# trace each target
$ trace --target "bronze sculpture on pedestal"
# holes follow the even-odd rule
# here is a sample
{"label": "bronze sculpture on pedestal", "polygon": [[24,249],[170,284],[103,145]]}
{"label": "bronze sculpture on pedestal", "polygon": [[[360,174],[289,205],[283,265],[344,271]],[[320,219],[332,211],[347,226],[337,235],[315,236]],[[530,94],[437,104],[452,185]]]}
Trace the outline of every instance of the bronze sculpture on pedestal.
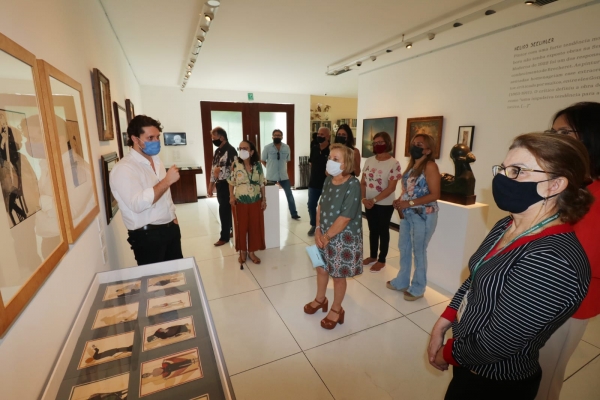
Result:
{"label": "bronze sculpture on pedestal", "polygon": [[475,184],[475,178],[473,173],[469,164],[476,161],[476,157],[471,152],[469,147],[465,143],[455,144],[451,150],[450,155],[455,167],[455,175],[443,173],[441,179],[441,195],[440,200],[442,200],[464,205],[474,204],[476,199],[474,192]]}

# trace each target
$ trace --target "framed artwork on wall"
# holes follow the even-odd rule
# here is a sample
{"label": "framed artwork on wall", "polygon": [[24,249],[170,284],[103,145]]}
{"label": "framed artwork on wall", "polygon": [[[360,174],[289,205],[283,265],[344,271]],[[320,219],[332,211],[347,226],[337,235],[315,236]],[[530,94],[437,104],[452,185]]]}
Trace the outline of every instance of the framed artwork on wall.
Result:
{"label": "framed artwork on wall", "polygon": [[412,140],[416,134],[420,134],[422,133],[432,135],[435,139],[436,145],[436,149],[434,149],[434,154],[436,159],[440,159],[440,154],[443,126],[443,116],[436,116],[432,117],[410,118],[407,119],[405,150],[405,156],[410,157],[410,147]]}
{"label": "framed artwork on wall", "polygon": [[99,138],[100,141],[105,141],[114,139],[114,132],[112,122],[110,82],[97,68],[93,68],[93,86],[96,116]]}
{"label": "framed artwork on wall", "polygon": [[397,123],[398,117],[387,117],[383,118],[372,118],[363,120],[363,130],[362,143],[361,158],[368,158],[374,155],[372,145],[373,137],[380,132],[387,132],[392,140],[392,151],[391,153],[395,158]]}
{"label": "framed artwork on wall", "polygon": [[128,125],[127,117],[125,108],[119,105],[115,102],[113,102],[113,111],[115,118],[115,126],[117,137],[119,158],[123,158],[124,155],[128,154],[129,150],[127,129]]}
{"label": "framed artwork on wall", "polygon": [[111,188],[110,190],[109,176],[112,169],[116,164],[120,160],[116,152],[112,152],[101,156],[102,164],[102,169],[103,173],[102,175],[104,194],[104,199],[105,207],[107,218],[107,224],[109,224],[118,211],[118,204],[112,193]]}
{"label": "framed artwork on wall", "polygon": [[[126,99],[125,102],[125,106],[127,119],[127,123],[129,123],[135,116],[134,106],[130,99]],[[125,131],[127,130],[125,126]]]}
{"label": "framed artwork on wall", "polygon": [[460,126],[458,130],[458,135],[457,144],[462,144],[467,145],[470,149],[472,152],[473,148],[473,143],[475,126]]}
{"label": "framed artwork on wall", "polygon": [[35,56],[4,35],[0,34],[0,186],[2,194],[2,210],[0,214],[0,240],[2,250],[0,260],[0,338],[5,333],[30,301],[68,250],[68,245],[56,169],[54,167],[51,137],[47,128],[47,119],[42,109],[44,92]]}
{"label": "framed artwork on wall", "polygon": [[54,167],[57,172],[61,203],[66,224],[66,232],[69,243],[74,243],[92,221],[99,214],[99,204],[95,181],[95,177],[82,88],[81,84],[71,78],[48,63],[42,60],[38,60],[38,67],[45,96],[43,103],[49,129],[54,157]]}

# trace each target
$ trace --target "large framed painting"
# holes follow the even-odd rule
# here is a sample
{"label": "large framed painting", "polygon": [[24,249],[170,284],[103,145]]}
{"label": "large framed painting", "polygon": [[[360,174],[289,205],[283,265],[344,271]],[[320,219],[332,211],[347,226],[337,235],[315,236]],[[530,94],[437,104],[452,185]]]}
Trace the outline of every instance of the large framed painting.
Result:
{"label": "large framed painting", "polygon": [[368,158],[374,156],[372,142],[375,135],[380,132],[387,132],[392,140],[392,151],[391,153],[395,158],[397,123],[398,117],[387,117],[383,118],[363,119],[362,148],[361,156],[364,158]]}
{"label": "large framed painting", "polygon": [[434,153],[436,159],[440,159],[440,154],[443,126],[443,116],[436,116],[432,117],[410,118],[407,119],[405,150],[405,156],[410,157],[410,149],[411,143],[415,135],[423,133],[424,134],[428,134],[434,137],[436,145]]}
{"label": "large framed painting", "polygon": [[54,157],[54,166],[57,172],[61,203],[66,223],[66,232],[69,243],[74,243],[99,213],[99,205],[89,133],[87,127],[87,123],[82,85],[45,61],[38,59],[38,67],[44,91],[48,95],[44,97],[44,109],[48,123]]}
{"label": "large framed painting", "polygon": [[130,99],[126,99],[125,101],[125,105],[127,122],[128,123],[134,118],[136,114],[135,113],[134,106]]}
{"label": "large framed painting", "polygon": [[96,116],[99,138],[100,142],[114,139],[114,132],[112,122],[111,102],[110,85],[108,78],[101,73],[97,68],[93,68],[93,87]]}
{"label": "large framed painting", "polygon": [[0,186],[2,193],[2,209],[0,213],[0,241],[1,245],[0,270],[0,337],[4,334],[29,302],[68,250],[68,246],[56,172],[54,166],[51,141],[44,114],[41,108],[43,92],[35,56],[5,36],[0,33]]}
{"label": "large framed painting", "polygon": [[118,204],[112,193],[110,188],[109,177],[113,167],[114,167],[119,160],[119,158],[116,152],[112,152],[101,156],[102,164],[102,172],[104,195],[104,199],[105,207],[107,218],[107,224],[109,224],[116,214],[118,210]]}
{"label": "large framed painting", "polygon": [[128,126],[128,121],[126,111],[126,109],[115,102],[113,102],[113,108],[115,119],[115,125],[117,136],[118,148],[118,152],[119,158],[123,158],[123,156],[129,152],[127,128]]}

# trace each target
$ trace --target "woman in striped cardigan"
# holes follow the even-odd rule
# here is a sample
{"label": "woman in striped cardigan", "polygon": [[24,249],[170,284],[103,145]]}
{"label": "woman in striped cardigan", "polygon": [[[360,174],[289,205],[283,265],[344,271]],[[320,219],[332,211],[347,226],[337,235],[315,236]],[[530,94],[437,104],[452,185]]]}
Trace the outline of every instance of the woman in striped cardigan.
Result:
{"label": "woman in striped cardigan", "polygon": [[[497,223],[469,261],[470,276],[459,289],[446,310],[433,327],[428,351],[430,364],[442,371],[453,365],[453,377],[446,394],[446,399],[535,399],[542,374],[538,360],[539,350],[553,333],[576,311],[586,294],[590,280],[589,262],[571,226],[586,214],[593,200],[589,192],[582,188],[589,173],[589,161],[586,149],[580,142],[565,135],[534,133],[519,136],[514,141],[502,165],[494,166],[493,195],[499,208],[512,214]],[[452,326],[453,337],[443,344],[444,334]]]}

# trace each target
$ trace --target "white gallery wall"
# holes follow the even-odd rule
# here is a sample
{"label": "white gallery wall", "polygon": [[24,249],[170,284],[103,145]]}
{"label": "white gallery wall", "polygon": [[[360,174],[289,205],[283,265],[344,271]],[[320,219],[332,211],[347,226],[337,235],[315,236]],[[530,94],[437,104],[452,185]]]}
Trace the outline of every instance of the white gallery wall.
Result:
{"label": "white gallery wall", "polygon": [[0,32],[34,54],[39,59],[43,59],[82,84],[96,180],[101,212],[97,218],[101,224],[99,231],[97,220],[93,222],[70,249],[40,290],[0,342],[0,357],[3,367],[0,377],[0,399],[35,399],[40,395],[91,281],[96,272],[120,266],[103,263],[100,241],[100,230],[106,234],[109,247],[116,223],[106,227],[100,161],[100,155],[118,150],[116,141],[99,142],[96,123],[91,80],[92,68],[99,68],[110,80],[112,99],[123,106],[125,98],[131,99],[139,113],[142,107],[139,85],[113,32],[99,1],[61,0],[0,0]]}
{"label": "white gallery wall", "polygon": [[[162,161],[168,166],[173,164],[184,165],[198,165],[205,169],[204,148],[202,134],[210,135],[210,132],[202,132],[202,122],[200,112],[200,101],[247,102],[247,92],[206,89],[188,88],[183,92],[178,88],[142,86],[141,91],[146,114],[161,121],[165,132],[187,132],[188,146],[162,147],[160,155]],[[300,156],[308,156],[310,152],[310,143],[308,139],[310,135],[310,95],[277,93],[260,93],[254,92],[254,103],[267,103],[294,104],[295,108],[295,171],[296,183],[299,183],[299,175],[298,160]],[[205,196],[207,192],[205,175],[197,175],[198,196]],[[240,143],[231,143],[235,148]],[[214,153],[215,147],[210,150]]]}
{"label": "white gallery wall", "polygon": [[[464,125],[475,125],[473,152],[478,159],[471,166],[475,175],[477,201],[490,205],[488,228],[506,214],[495,206],[491,190],[492,165],[502,163],[512,139],[518,134],[549,129],[553,113],[578,101],[600,101],[600,31],[597,26],[600,19],[600,4],[592,5],[494,33],[359,75],[358,118],[358,136],[362,137],[362,118],[398,116],[396,156],[404,169],[409,161],[404,155],[407,118],[444,115],[441,157],[437,161],[441,172],[454,173],[454,167],[449,155],[452,146],[457,143],[458,127]],[[395,213],[393,223],[400,221]]]}

